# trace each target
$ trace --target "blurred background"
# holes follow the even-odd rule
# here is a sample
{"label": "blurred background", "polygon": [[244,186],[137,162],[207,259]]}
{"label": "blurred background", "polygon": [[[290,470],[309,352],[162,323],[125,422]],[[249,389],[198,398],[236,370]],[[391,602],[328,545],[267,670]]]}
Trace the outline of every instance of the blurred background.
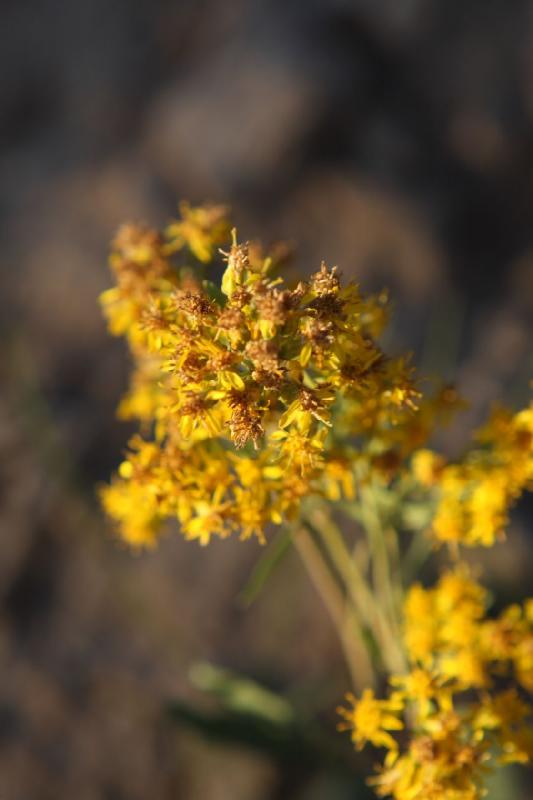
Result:
{"label": "blurred background", "polygon": [[[496,400],[524,405],[533,371],[533,3],[522,0],[335,0],[267,3],[256,0],[3,0],[0,55],[1,272],[0,359],[0,593],[0,795],[3,800],[244,800],[364,798],[343,749],[323,765],[306,740],[254,750],[236,732],[206,739],[191,709],[204,708],[198,686],[210,682],[210,671],[190,666],[205,660],[255,680],[321,719],[326,733],[335,727],[334,708],[349,685],[334,632],[296,557],[289,554],[254,604],[247,609],[240,594],[259,555],[255,543],[216,542],[204,550],[173,535],[156,552],[135,556],[116,543],[96,503],[95,488],[115,468],[131,430],[113,417],[129,371],[124,344],[107,336],[96,298],[110,283],[106,260],[109,240],[122,220],[165,224],[175,213],[178,200],[230,202],[242,236],[297,241],[296,265],[309,272],[324,258],[369,290],[389,286],[396,308],[388,347],[412,350],[423,371],[454,381],[472,404],[444,441],[450,452],[458,452],[467,432]],[[526,526],[533,508],[524,501],[517,510],[508,544],[484,558],[486,575],[504,603],[525,594],[531,569]],[[493,800],[530,797],[523,776],[492,789]]]}

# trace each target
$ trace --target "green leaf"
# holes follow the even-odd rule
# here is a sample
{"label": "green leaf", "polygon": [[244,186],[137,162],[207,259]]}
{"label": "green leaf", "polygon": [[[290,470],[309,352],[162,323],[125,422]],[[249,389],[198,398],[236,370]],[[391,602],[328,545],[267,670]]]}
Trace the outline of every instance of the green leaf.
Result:
{"label": "green leaf", "polygon": [[284,698],[250,679],[206,662],[198,662],[190,667],[190,679],[195,687],[218,698],[226,710],[249,715],[269,721],[273,724],[286,725],[293,722],[294,716],[292,707]]}
{"label": "green leaf", "polygon": [[248,581],[244,588],[240,594],[240,599],[245,606],[249,606],[256,600],[270,576],[281,562],[288,551],[291,543],[291,533],[289,529],[282,529],[263,553],[256,564]]}

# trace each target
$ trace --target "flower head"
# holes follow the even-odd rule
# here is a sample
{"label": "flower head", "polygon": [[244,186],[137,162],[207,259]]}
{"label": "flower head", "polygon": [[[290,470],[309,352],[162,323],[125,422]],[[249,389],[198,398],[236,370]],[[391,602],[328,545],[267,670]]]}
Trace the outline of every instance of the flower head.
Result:
{"label": "flower head", "polygon": [[[410,370],[403,360],[388,359],[373,338],[383,316],[385,298],[365,300],[354,283],[342,286],[337,268],[323,264],[307,281],[288,288],[274,272],[280,258],[251,243],[240,243],[220,207],[193,208],[182,205],[182,217],[161,233],[130,225],[120,231],[115,240],[110,264],[118,285],[101,296],[112,334],[126,336],[136,365],[129,390],[120,407],[122,416],[138,416],[149,435],[140,449],[155,448],[152,465],[141,477],[134,465],[140,457],[135,445],[126,459],[132,470],[124,468],[110,487],[101,491],[105,507],[129,541],[150,542],[165,519],[176,517],[185,536],[206,543],[212,534],[224,537],[234,531],[263,539],[266,525],[295,517],[304,496],[314,494],[327,497],[342,491],[353,494],[353,473],[358,451],[337,439],[335,432],[348,423],[355,435],[364,428],[366,435],[395,424],[395,418],[413,412],[416,395]],[[135,536],[131,536],[135,492],[143,492],[153,498],[149,525],[139,525]],[[214,270],[224,267],[220,288],[208,280],[205,265]],[[242,465],[254,463],[257,482],[247,486]],[[182,455],[178,469],[168,468],[170,453]],[[113,497],[132,498],[128,510]],[[380,413],[367,413],[373,402]],[[149,511],[138,509],[139,517],[146,517]]]}

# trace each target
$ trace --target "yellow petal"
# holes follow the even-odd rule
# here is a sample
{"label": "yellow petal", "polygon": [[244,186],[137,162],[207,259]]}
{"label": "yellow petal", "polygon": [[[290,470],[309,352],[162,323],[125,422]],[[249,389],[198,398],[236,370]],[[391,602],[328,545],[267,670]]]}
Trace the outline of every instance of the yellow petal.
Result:
{"label": "yellow petal", "polygon": [[244,382],[240,376],[236,373],[231,371],[222,371],[220,374],[220,382],[223,387],[227,389],[233,388],[239,390],[244,390],[245,386]]}
{"label": "yellow petal", "polygon": [[305,368],[309,362],[312,354],[312,347],[310,343],[306,343],[303,347],[300,353],[299,360],[301,366]]}
{"label": "yellow petal", "polygon": [[118,471],[119,475],[123,478],[128,479],[132,477],[133,473],[133,465],[129,461],[125,461],[120,464]]}

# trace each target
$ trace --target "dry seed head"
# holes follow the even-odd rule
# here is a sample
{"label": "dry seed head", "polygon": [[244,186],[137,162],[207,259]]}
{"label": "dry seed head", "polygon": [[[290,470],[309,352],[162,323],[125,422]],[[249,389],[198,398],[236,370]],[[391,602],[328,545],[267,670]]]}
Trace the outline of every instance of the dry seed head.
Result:
{"label": "dry seed head", "polygon": [[177,311],[189,314],[194,318],[199,319],[212,313],[214,309],[214,305],[206,295],[200,290],[192,291],[188,289],[177,289],[172,296],[173,304]]}
{"label": "dry seed head", "polygon": [[337,265],[328,270],[328,268],[323,260],[320,269],[310,277],[310,288],[320,296],[324,295],[337,293],[340,287],[339,277],[337,275]]}

